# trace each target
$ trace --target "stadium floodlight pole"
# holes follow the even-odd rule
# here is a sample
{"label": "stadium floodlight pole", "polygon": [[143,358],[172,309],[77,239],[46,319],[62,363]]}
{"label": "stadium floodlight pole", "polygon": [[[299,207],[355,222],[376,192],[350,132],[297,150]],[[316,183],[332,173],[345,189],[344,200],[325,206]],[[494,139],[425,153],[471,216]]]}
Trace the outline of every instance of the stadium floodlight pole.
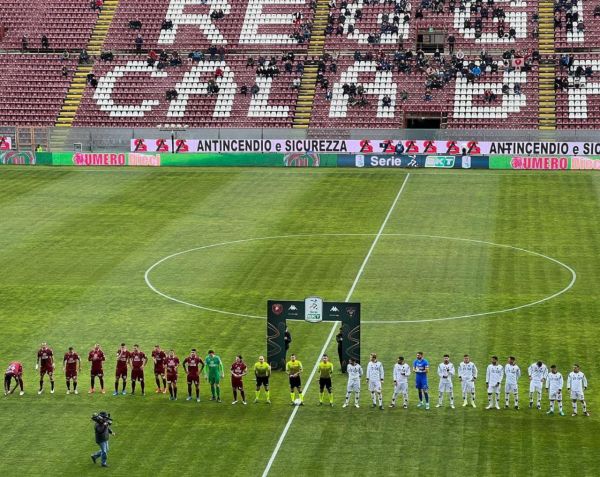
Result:
{"label": "stadium floodlight pole", "polygon": [[[401,196],[410,177],[410,173],[407,174],[382,223],[360,267],[344,302],[348,302],[352,296],[376,245],[383,233],[383,231]],[[261,477],[267,477],[282,445],[294,419],[300,407],[295,406],[281,434]],[[323,346],[304,388],[304,394],[306,395],[317,370],[322,356],[329,345],[338,325],[338,321],[334,321],[328,337]]]}

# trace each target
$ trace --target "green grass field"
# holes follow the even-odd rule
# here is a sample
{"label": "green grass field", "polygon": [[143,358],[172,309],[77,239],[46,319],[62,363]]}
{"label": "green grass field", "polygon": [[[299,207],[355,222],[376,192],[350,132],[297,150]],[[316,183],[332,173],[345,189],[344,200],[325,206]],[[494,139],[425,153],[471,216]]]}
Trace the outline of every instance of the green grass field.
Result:
{"label": "green grass field", "polygon": [[[248,315],[265,316],[268,298],[299,299],[315,294],[330,300],[344,300],[406,176],[406,171],[351,171],[246,169],[132,169],[88,170],[8,167],[0,169],[0,360],[3,367],[14,359],[24,362],[26,394],[0,399],[1,476],[163,475],[261,476],[292,411],[285,375],[277,372],[272,381],[272,404],[232,405],[229,379],[224,382],[224,403],[209,402],[208,384],[202,383],[202,403],[185,402],[185,384],[176,403],[155,392],[150,368],[146,372],[150,393],[146,396],[87,395],[89,367],[84,361],[79,396],[67,395],[62,370],[57,373],[57,394],[38,396],[34,357],[40,342],[47,341],[61,357],[70,344],[84,357],[95,342],[100,342],[108,356],[105,368],[111,390],[117,344],[138,342],[148,354],[156,342],[184,357],[191,347],[216,349],[228,367],[238,352],[251,364],[266,351],[265,320],[211,312],[164,298],[147,287],[143,274],[156,262],[173,253],[214,244],[224,244],[179,255],[156,266],[148,275],[153,286],[168,296],[199,306]],[[416,171],[412,173],[356,285],[352,299],[363,303],[362,354],[364,367],[371,351],[377,352],[387,371],[384,393],[386,407],[392,394],[391,370],[399,353],[411,359],[421,349],[435,368],[446,351],[457,366],[463,353],[469,352],[483,374],[492,354],[498,354],[503,365],[509,353],[516,355],[523,372],[537,358],[557,365],[565,377],[577,361],[591,383],[586,395],[592,417],[552,417],[527,407],[527,377],[520,381],[522,410],[487,411],[483,378],[477,386],[479,408],[418,410],[412,379],[410,409],[371,409],[364,383],[360,409],[341,409],[346,380],[335,368],[335,407],[318,407],[316,381],[306,391],[305,406],[299,409],[269,472],[271,476],[388,475],[476,476],[485,475],[600,475],[599,321],[600,311],[600,176],[592,173],[540,173]],[[306,381],[331,330],[331,324],[291,323],[292,349],[304,363]],[[107,409],[115,420],[108,470],[93,466],[89,456],[95,449],[90,414]],[[555,298],[510,312],[441,321],[430,320],[519,307],[552,295],[570,286],[571,272],[554,261],[515,248],[536,252],[571,266],[578,276],[573,286]],[[437,376],[431,376],[432,400],[437,398]],[[242,239],[284,237],[233,243]],[[337,358],[334,342],[327,351]]]}

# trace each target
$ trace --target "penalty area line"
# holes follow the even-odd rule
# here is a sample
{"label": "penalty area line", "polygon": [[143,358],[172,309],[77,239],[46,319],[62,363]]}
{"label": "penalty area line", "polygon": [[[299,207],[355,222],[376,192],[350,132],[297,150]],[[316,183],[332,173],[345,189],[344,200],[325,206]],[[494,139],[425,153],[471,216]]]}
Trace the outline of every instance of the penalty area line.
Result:
{"label": "penalty area line", "polygon": [[[360,267],[344,302],[348,302],[352,296],[370,258],[374,249],[382,235],[385,228],[404,190],[410,176],[409,172],[405,178],[380,227]],[[300,407],[295,406],[281,434],[261,477],[267,477],[274,462],[285,439],[293,421]],[[304,388],[304,394],[306,395],[310,385],[315,375],[322,356],[327,349],[334,335],[338,323],[336,320],[331,328],[330,332],[323,346]]]}

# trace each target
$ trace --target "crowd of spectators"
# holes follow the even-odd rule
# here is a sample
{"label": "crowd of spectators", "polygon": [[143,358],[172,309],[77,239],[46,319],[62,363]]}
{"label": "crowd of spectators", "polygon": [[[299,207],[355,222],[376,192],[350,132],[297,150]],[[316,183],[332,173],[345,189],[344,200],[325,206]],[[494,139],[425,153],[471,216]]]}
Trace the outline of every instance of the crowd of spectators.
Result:
{"label": "crowd of spectators", "polygon": [[[554,27],[556,31],[562,28],[562,19],[564,14],[565,21],[565,25],[564,25],[566,32],[572,32],[576,31],[581,32],[585,31],[584,21],[580,20],[579,10],[581,7],[578,0],[555,0],[554,7]],[[596,16],[596,8],[594,11],[594,16]],[[600,9],[598,9],[598,13],[600,16]]]}
{"label": "crowd of spectators", "polygon": [[[554,89],[562,91],[567,90],[570,88],[578,89],[582,87],[588,79],[592,77],[594,72],[591,65],[586,65],[578,64],[575,67],[575,56],[570,54],[563,54],[559,61],[560,71],[558,75],[555,79]],[[568,80],[570,76],[571,81]]]}

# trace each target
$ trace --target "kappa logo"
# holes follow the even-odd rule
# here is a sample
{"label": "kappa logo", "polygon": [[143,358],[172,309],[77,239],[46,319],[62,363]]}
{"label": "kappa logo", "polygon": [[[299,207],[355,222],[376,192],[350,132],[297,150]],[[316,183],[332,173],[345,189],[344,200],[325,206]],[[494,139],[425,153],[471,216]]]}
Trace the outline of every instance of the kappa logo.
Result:
{"label": "kappa logo", "polygon": [[272,306],[272,310],[274,314],[279,315],[283,312],[283,305],[281,304],[273,304]]}
{"label": "kappa logo", "polygon": [[296,311],[299,309],[294,305],[292,303],[288,309],[288,311]]}
{"label": "kappa logo", "polygon": [[339,309],[335,306],[333,306],[330,310],[330,312],[333,312],[338,313],[339,311]]}

